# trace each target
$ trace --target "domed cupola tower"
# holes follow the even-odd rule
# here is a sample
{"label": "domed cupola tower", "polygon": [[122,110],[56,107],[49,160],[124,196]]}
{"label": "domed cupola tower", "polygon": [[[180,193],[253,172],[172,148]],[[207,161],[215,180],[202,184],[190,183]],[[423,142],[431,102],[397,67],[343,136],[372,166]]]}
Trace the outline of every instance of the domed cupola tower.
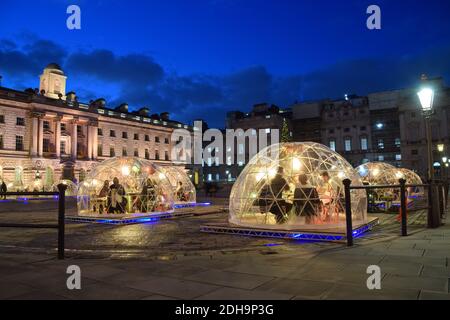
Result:
{"label": "domed cupola tower", "polygon": [[59,99],[59,94],[63,95],[61,96],[62,100],[66,98],[65,94],[66,88],[66,81],[67,77],[65,76],[63,71],[59,65],[55,63],[50,63],[44,70],[42,75],[40,75],[40,87],[39,91],[42,92],[44,89],[44,95],[51,98]]}

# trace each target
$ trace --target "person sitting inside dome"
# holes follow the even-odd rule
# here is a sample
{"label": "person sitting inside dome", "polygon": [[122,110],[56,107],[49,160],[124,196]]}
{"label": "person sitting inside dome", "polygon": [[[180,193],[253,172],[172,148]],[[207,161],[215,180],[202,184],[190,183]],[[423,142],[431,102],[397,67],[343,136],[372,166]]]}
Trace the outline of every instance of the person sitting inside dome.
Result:
{"label": "person sitting inside dome", "polygon": [[301,174],[298,179],[300,185],[295,188],[294,195],[294,200],[295,212],[297,216],[304,216],[306,224],[311,224],[315,222],[315,219],[318,215],[320,211],[321,202],[316,188],[309,183],[308,178],[306,174]]}
{"label": "person sitting inside dome", "polygon": [[125,196],[125,190],[123,186],[119,183],[119,180],[116,176],[113,180],[113,184],[110,187],[109,193],[108,196],[108,213],[117,213],[121,214],[125,213],[126,210],[127,200]]}

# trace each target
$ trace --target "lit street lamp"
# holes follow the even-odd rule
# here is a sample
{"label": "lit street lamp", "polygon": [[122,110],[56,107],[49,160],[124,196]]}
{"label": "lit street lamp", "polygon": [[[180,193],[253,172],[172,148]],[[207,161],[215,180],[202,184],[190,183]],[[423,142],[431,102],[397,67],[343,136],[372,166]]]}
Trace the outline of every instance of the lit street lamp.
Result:
{"label": "lit street lamp", "polygon": [[[418,94],[422,109],[425,119],[426,135],[427,145],[428,175],[428,179],[431,180],[433,179],[433,168],[432,140],[431,133],[430,118],[433,113],[432,107],[433,109],[434,91],[429,87],[424,87],[416,94]],[[424,74],[422,77],[422,82],[426,83],[427,78]]]}
{"label": "lit street lamp", "polygon": [[433,184],[434,174],[432,140],[430,120],[433,113],[433,108],[434,92],[432,88],[427,85],[427,77],[422,74],[421,81],[423,86],[417,94],[419,98],[423,114],[425,119],[425,123],[427,146],[428,175],[429,192],[428,193],[429,198],[428,221],[428,227],[433,228],[439,227],[441,223],[440,220],[439,195]]}

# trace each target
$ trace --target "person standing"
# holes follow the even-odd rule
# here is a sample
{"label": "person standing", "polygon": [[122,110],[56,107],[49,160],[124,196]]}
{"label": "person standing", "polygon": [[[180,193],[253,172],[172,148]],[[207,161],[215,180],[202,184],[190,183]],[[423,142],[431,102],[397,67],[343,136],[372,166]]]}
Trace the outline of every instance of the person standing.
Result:
{"label": "person standing", "polygon": [[7,186],[4,180],[3,179],[0,187],[0,193],[2,194],[2,198],[5,199],[6,199]]}

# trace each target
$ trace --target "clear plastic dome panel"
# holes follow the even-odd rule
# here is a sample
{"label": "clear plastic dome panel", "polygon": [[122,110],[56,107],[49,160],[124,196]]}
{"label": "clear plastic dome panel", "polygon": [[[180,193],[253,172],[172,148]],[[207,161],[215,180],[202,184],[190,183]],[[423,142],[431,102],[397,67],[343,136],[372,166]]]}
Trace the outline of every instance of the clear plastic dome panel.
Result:
{"label": "clear plastic dome panel", "polygon": [[[284,143],[279,145],[268,147],[257,154],[244,169],[238,178],[232,189],[230,199],[230,223],[248,227],[278,229],[284,230],[333,228],[344,227],[345,223],[345,206],[343,180],[347,178],[352,180],[352,185],[362,185],[360,178],[354,169],[342,156],[323,145],[316,143]],[[362,190],[352,190],[351,195],[353,216],[355,223],[366,223],[367,205],[366,193]],[[274,157],[269,156],[273,149],[277,150]]]}
{"label": "clear plastic dome panel", "polygon": [[142,214],[158,212],[165,212],[173,210],[173,194],[171,186],[163,171],[157,166],[150,161],[141,159],[134,157],[121,157],[107,160],[97,165],[92,171],[87,174],[86,179],[79,185],[78,200],[78,205],[79,215],[88,216],[96,216],[108,214],[122,215],[131,214]]}
{"label": "clear plastic dome panel", "polygon": [[175,203],[196,203],[196,190],[194,185],[186,172],[185,168],[174,166],[161,166],[161,169],[167,178],[173,190],[173,195]]}

